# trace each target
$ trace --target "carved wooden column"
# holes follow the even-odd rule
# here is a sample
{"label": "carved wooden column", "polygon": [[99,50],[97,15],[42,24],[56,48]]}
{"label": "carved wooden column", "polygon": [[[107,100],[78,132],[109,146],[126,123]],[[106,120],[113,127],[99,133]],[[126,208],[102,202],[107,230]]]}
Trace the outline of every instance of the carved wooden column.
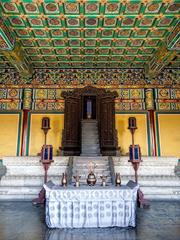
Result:
{"label": "carved wooden column", "polygon": [[100,123],[101,121],[100,128],[100,139],[101,151],[102,155],[110,155],[112,156],[117,154],[118,146],[117,139],[117,135],[115,127],[115,110],[114,97],[115,99],[117,93],[108,92],[108,93],[103,94],[103,96],[101,96],[100,111]]}
{"label": "carved wooden column", "polygon": [[80,103],[80,97],[74,93],[72,92],[63,92],[62,95],[64,97],[65,101],[65,110],[64,127],[62,141],[62,150],[64,155],[67,156],[79,155],[80,153],[81,144],[80,137],[81,132],[80,129],[81,129],[80,124],[81,109],[80,108],[81,104]]}

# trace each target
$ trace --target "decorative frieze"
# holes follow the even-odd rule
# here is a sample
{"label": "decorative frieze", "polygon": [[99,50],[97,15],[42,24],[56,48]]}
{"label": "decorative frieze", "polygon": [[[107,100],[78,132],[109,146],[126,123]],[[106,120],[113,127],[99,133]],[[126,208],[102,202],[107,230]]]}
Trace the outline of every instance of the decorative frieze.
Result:
{"label": "decorative frieze", "polygon": [[144,89],[119,89],[118,91],[117,89],[118,95],[118,96],[115,100],[115,108],[116,112],[120,111],[137,110],[145,110],[144,93]]}
{"label": "decorative frieze", "polygon": [[165,70],[155,78],[146,78],[145,76],[144,69],[81,69],[34,69],[32,78],[22,78],[16,70],[12,68],[8,69],[0,69],[0,88],[5,86],[14,87],[27,88],[31,87],[36,88],[55,88],[66,89],[81,88],[88,85],[95,86],[99,88],[115,88],[126,87],[141,88],[145,86],[152,87],[160,87],[164,85],[175,86],[180,86],[180,69],[174,69],[170,68]]}
{"label": "decorative frieze", "polygon": [[156,88],[155,93],[156,109],[159,110],[180,110],[180,89],[175,89],[165,88],[163,89],[157,89]]}
{"label": "decorative frieze", "polygon": [[35,110],[57,110],[63,112],[64,112],[64,100],[61,96],[62,89],[34,89],[33,92],[33,104],[32,109]]}
{"label": "decorative frieze", "polygon": [[[121,111],[138,110],[180,110],[180,88],[146,88],[118,88],[112,88],[111,91],[116,91],[118,95],[115,99],[115,112]],[[19,110],[24,109],[24,110],[47,111],[57,111],[64,112],[65,105],[64,103],[64,99],[61,95],[62,91],[66,91],[70,92],[71,88],[67,89],[35,88],[36,89],[28,88],[23,89],[15,88],[7,88],[1,89],[0,87],[0,110]],[[101,89],[97,88],[97,92]]]}
{"label": "decorative frieze", "polygon": [[22,101],[22,89],[16,89],[12,88],[14,89],[0,89],[0,110],[19,110],[21,109]]}

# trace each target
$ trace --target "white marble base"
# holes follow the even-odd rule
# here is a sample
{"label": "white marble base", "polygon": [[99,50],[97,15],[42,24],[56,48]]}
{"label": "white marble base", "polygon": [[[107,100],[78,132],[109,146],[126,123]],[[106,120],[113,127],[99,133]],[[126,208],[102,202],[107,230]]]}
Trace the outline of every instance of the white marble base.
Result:
{"label": "white marble base", "polygon": [[[0,200],[17,200],[24,199],[31,200],[36,197],[41,189],[44,182],[44,170],[41,162],[40,161],[40,157],[3,157],[3,163],[7,169],[6,175],[1,178],[0,185]],[[69,157],[53,157],[54,162],[51,165],[48,171],[48,180],[52,180],[54,183],[59,184],[61,183],[61,177],[63,172],[67,171],[68,165]]]}
{"label": "white marble base", "polygon": [[[0,200],[31,200],[36,197],[42,187],[44,180],[44,170],[40,161],[40,157],[3,157],[3,165],[6,166],[6,175],[1,178],[0,183]],[[144,193],[146,198],[151,199],[176,199],[180,200],[180,179],[175,173],[175,167],[178,163],[178,158],[172,157],[142,157],[143,162],[141,163],[138,171],[139,179],[139,184]],[[54,161],[48,171],[48,180],[52,180],[56,184],[61,184],[61,177],[63,172],[67,171],[68,167],[69,157],[54,157]],[[134,171],[131,165],[128,161],[128,157],[113,157],[114,167],[115,173],[120,172],[121,176],[122,184],[126,184],[130,179],[134,180]],[[89,161],[95,160],[93,158],[87,157],[83,157],[85,165]],[[79,161],[79,170],[83,162]]]}
{"label": "white marble base", "polygon": [[[175,173],[175,167],[178,163],[178,158],[174,157],[142,157],[142,161],[140,164],[138,171],[138,182],[146,198],[151,199],[176,199],[180,200],[180,179]],[[130,179],[134,180],[134,171],[132,166],[130,162],[128,162],[129,158],[127,157],[113,157],[114,167],[115,172],[119,172],[121,174],[122,184],[126,184],[128,181]]]}

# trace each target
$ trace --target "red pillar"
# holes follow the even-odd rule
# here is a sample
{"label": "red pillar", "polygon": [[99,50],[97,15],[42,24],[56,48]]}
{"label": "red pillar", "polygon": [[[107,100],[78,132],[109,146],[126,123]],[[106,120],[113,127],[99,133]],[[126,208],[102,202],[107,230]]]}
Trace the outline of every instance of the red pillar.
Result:
{"label": "red pillar", "polygon": [[23,94],[23,122],[22,127],[21,144],[22,142],[21,147],[21,156],[26,156],[27,141],[28,129],[28,114],[31,109],[32,103],[32,89],[24,89]]}
{"label": "red pillar", "polygon": [[154,117],[154,110],[150,110],[148,111],[149,113],[150,129],[151,145],[151,152],[152,156],[157,156],[157,153],[156,140],[155,124]]}
{"label": "red pillar", "polygon": [[29,110],[23,110],[23,119],[22,128],[21,143],[22,143],[21,146],[21,156],[26,156],[26,151],[27,141],[28,125],[28,114]]}

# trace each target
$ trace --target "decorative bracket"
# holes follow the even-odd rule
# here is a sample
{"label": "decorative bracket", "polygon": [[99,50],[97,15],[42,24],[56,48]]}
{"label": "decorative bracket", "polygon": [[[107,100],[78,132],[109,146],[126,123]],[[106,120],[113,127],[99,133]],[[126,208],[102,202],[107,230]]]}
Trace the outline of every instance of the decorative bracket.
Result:
{"label": "decorative bracket", "polygon": [[177,54],[177,52],[175,51],[169,51],[165,43],[162,43],[161,47],[160,47],[150,61],[146,69],[146,73],[152,78],[153,77],[155,77],[160,73],[162,69],[172,61]]}
{"label": "decorative bracket", "polygon": [[26,58],[23,50],[19,44],[17,43],[15,38],[1,17],[0,20],[0,52],[1,50],[3,54],[15,68],[16,68],[20,75],[21,75],[24,77],[31,77],[32,75],[32,71],[31,67],[28,62]]}

